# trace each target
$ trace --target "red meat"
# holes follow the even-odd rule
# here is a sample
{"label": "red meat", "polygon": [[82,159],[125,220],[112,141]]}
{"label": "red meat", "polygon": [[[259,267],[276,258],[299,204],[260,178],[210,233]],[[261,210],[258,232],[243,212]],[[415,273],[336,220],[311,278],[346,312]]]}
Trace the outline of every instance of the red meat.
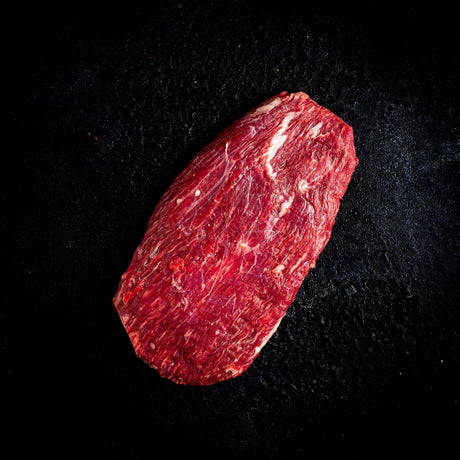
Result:
{"label": "red meat", "polygon": [[358,162],[355,153],[352,128],[331,112],[317,104],[305,94],[283,92],[260,105],[230,126],[200,152],[174,181],[159,202],[150,220],[146,233],[122,279],[114,299],[114,304],[138,356],[165,377],[182,384],[207,385],[238,376],[248,368],[279,325],[302,282],[329,239],[339,205]]}

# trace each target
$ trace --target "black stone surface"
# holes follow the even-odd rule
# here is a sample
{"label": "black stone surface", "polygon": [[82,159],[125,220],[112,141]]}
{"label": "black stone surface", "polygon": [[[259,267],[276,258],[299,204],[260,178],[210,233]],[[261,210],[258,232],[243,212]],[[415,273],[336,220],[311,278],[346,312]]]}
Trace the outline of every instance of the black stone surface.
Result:
{"label": "black stone surface", "polygon": [[[8,278],[2,291],[1,350],[9,391],[4,393],[11,410],[4,413],[10,429],[22,437],[12,445],[18,454],[28,448],[52,457],[94,453],[105,458],[157,458],[163,448],[169,455],[198,453],[206,459],[225,453],[254,458],[415,458],[425,452],[438,459],[459,456],[459,315],[458,310],[459,236],[459,54],[454,12],[442,4],[408,8],[396,2],[370,2],[360,6],[281,2],[273,6],[260,2],[155,2],[147,8],[64,5],[7,10],[4,21],[10,25],[5,59],[11,83],[5,86],[11,125],[4,138],[4,154],[12,163],[4,170],[2,259],[7,262]],[[185,387],[170,383],[137,359],[110,301],[159,199],[179,171],[216,134],[255,105],[283,90],[303,91],[353,125],[359,164],[342,204],[330,242],[305,281],[282,324],[249,370],[241,377],[209,387]]]}

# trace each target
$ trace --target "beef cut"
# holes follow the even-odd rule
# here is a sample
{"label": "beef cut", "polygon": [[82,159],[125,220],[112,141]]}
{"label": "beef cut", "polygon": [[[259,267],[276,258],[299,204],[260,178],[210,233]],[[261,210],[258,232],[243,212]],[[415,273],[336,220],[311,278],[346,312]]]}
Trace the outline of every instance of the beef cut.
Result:
{"label": "beef cut", "polygon": [[330,111],[316,103],[304,93],[283,93],[271,98],[236,121],[200,152],[172,183],[158,204],[148,224],[147,230],[116,292],[114,304],[138,356],[165,377],[179,384],[208,385],[240,375],[248,368],[277,328],[306,276],[329,239],[339,206],[358,161],[355,154],[352,128]]}

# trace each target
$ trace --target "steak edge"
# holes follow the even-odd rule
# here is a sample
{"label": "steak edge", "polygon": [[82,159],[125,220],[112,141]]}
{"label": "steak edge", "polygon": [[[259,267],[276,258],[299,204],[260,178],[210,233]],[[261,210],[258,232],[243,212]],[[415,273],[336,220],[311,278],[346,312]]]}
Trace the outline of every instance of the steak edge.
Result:
{"label": "steak edge", "polygon": [[179,384],[208,385],[240,375],[249,367],[277,328],[306,276],[329,239],[339,206],[358,161],[354,149],[352,128],[329,110],[319,105],[304,93],[282,92],[256,107],[226,129],[200,151],[172,183],[155,208],[145,234],[121,280],[113,302],[138,356],[165,377]]}

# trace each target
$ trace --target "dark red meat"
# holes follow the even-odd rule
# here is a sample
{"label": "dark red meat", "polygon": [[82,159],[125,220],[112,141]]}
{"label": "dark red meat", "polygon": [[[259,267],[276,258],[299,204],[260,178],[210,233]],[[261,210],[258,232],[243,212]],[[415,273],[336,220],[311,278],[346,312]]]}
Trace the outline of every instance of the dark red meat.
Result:
{"label": "dark red meat", "polygon": [[238,376],[248,368],[279,325],[303,280],[328,241],[339,206],[357,163],[352,128],[331,112],[315,103],[304,93],[290,94],[283,92],[254,109],[234,123],[201,151],[173,182],[160,201],[151,218],[145,235],[120,283],[114,303],[138,356],[165,377],[182,384],[205,385]]}

